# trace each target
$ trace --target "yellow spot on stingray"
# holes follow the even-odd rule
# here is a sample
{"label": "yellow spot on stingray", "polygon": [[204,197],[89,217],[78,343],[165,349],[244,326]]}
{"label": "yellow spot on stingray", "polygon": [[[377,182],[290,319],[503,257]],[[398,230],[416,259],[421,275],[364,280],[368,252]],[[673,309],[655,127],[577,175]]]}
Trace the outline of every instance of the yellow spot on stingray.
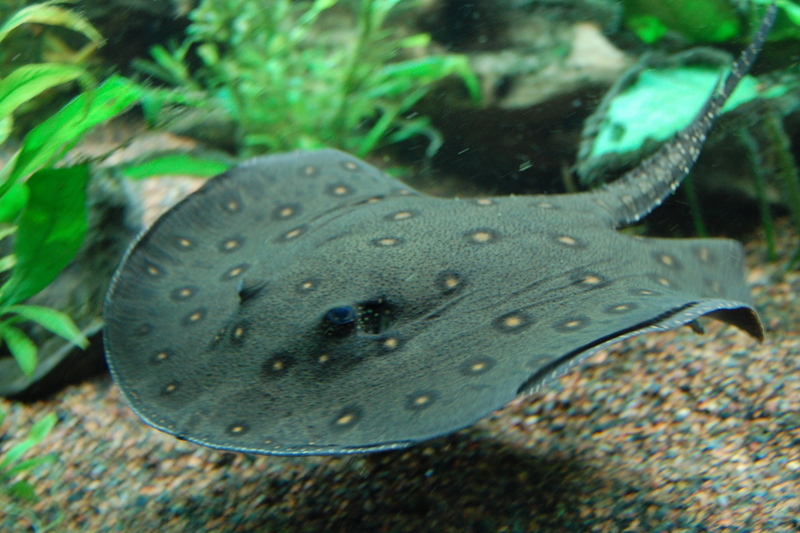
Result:
{"label": "yellow spot on stingray", "polygon": [[388,338],[383,342],[383,346],[388,349],[394,349],[398,347],[399,346],[399,342],[397,338],[391,337],[389,338]]}
{"label": "yellow spot on stingray", "polygon": [[472,234],[471,237],[474,242],[480,243],[484,243],[489,242],[492,238],[492,234],[487,231],[477,231]]}
{"label": "yellow spot on stingray", "polygon": [[336,420],[336,424],[341,425],[346,425],[351,423],[354,421],[355,417],[353,414],[349,413],[345,414]]}

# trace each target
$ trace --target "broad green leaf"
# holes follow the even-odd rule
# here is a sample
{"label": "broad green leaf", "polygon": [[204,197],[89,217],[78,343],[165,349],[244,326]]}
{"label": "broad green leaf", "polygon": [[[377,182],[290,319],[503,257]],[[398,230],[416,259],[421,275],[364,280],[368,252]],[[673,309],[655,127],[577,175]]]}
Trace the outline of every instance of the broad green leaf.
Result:
{"label": "broad green leaf", "polygon": [[44,24],[67,28],[82,34],[100,46],[104,40],[102,36],[85,18],[73,11],[53,5],[49,2],[31,5],[18,11],[10,17],[6,21],[0,28],[0,42],[5,39],[10,32],[22,25],[28,23]]}
{"label": "broad green leaf", "polygon": [[[717,69],[694,67],[683,67],[672,69],[643,71],[633,85],[613,98],[592,148],[591,157],[598,157],[608,153],[625,153],[638,150],[648,139],[662,142],[671,137],[675,132],[689,124],[708,96],[719,82],[720,73]],[[746,75],[723,108],[723,113],[734,109],[740,105],[759,97],[766,98],[778,96],[786,91],[786,87],[778,86],[769,91],[760,91],[758,79]]]}
{"label": "broad green leaf", "polygon": [[13,223],[17,218],[27,203],[29,196],[29,190],[27,185],[23,182],[17,182],[0,198],[0,223]]}
{"label": "broad green leaf", "polygon": [[[0,335],[23,372],[28,376],[32,375],[38,362],[37,352],[37,348],[27,335],[20,330],[5,323],[0,330]],[[4,467],[5,462],[10,452],[7,452],[0,464],[0,469]]]}
{"label": "broad green leaf", "polygon": [[79,165],[74,167],[40,170],[27,181],[30,192],[28,203],[19,218],[14,250],[17,262],[8,281],[0,290],[0,305],[12,305],[33,296],[49,284],[71,260],[83,242],[87,228],[86,187],[89,177],[88,165]]}
{"label": "broad green leaf", "polygon": [[652,44],[657,42],[668,33],[669,28],[660,21],[656,16],[649,15],[630,16],[627,21],[628,27],[635,32],[642,41],[648,44]]}
{"label": "broad green leaf", "polygon": [[733,2],[726,0],[673,0],[669,1],[659,0],[626,0],[623,4],[625,22],[630,25],[632,20],[635,31],[644,30],[643,38],[657,38],[662,29],[657,26],[661,25],[679,33],[690,41],[699,42],[725,42],[737,37],[741,30],[741,21]]}
{"label": "broad green leaf", "polygon": [[17,180],[28,175],[62,155],[79,141],[84,134],[97,125],[122,113],[140,97],[140,90],[133,82],[118,76],[112,76],[95,89],[86,92],[75,98],[54,115],[28,133],[22,143],[22,147],[5,181],[0,188],[0,196]]}
{"label": "broad green leaf", "polygon": [[86,338],[77,327],[71,318],[63,312],[47,307],[31,305],[13,305],[4,309],[4,312],[10,313],[14,313],[23,318],[35,322],[44,328],[61,337],[84,349],[88,347],[89,343]]}
{"label": "broad green leaf", "polygon": [[122,168],[122,173],[126,178],[139,179],[162,175],[186,175],[202,177],[209,177],[221,173],[228,169],[230,165],[211,158],[201,158],[185,154],[173,154],[155,158],[143,163]]}
{"label": "broad green leaf", "polygon": [[19,106],[52,87],[80,79],[85,87],[92,83],[92,77],[82,68],[76,66],[51,63],[40,63],[21,66],[0,81],[0,119],[4,118],[14,112]]}

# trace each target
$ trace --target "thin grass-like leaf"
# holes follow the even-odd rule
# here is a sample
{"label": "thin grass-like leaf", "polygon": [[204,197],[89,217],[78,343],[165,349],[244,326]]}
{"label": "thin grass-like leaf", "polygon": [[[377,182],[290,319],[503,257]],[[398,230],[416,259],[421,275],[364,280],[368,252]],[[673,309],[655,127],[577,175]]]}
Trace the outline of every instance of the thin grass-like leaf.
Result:
{"label": "thin grass-like leaf", "polygon": [[14,161],[5,181],[0,187],[0,195],[4,194],[9,187],[19,179],[31,174],[37,169],[60,157],[80,140],[84,134],[97,125],[122,113],[140,97],[142,91],[134,83],[120,76],[111,76],[94,90],[85,92],[74,99],[55,114],[36,127],[24,138],[21,149]]}
{"label": "thin grass-like leaf", "polygon": [[70,317],[66,314],[60,311],[47,307],[32,305],[12,305],[3,310],[8,313],[14,313],[21,317],[34,322],[46,329],[80,347],[86,349],[89,345],[89,341],[81,332]]}
{"label": "thin grass-like leaf", "polygon": [[82,16],[68,9],[53,5],[49,3],[31,5],[21,9],[10,17],[6,21],[0,28],[0,42],[4,40],[10,32],[24,24],[33,23],[64,27],[82,34],[99,46],[103,44],[104,40],[101,34]]}
{"label": "thin grass-like leaf", "polygon": [[53,413],[48,414],[34,423],[25,439],[11,447],[8,451],[5,452],[0,463],[0,471],[7,472],[11,465],[15,465],[28,450],[42,442],[54,427],[58,421],[57,416]]}
{"label": "thin grass-like leaf", "polygon": [[40,63],[21,66],[0,81],[0,119],[4,118],[14,112],[19,106],[37,96],[50,88],[77,80],[81,80],[82,84],[87,87],[92,84],[93,80],[86,70],[77,66],[52,63]]}
{"label": "thin grass-like leaf", "polygon": [[34,469],[44,464],[51,464],[57,461],[57,456],[54,454],[48,454],[43,456],[39,456],[17,462],[6,471],[6,475],[10,477],[18,474],[22,472]]}

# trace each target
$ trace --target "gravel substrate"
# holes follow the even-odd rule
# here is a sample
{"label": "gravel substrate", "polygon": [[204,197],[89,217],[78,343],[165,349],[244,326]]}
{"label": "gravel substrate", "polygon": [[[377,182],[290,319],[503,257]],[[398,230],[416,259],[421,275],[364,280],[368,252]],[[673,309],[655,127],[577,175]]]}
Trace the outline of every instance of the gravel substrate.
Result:
{"label": "gravel substrate", "polygon": [[21,439],[35,420],[54,410],[61,420],[36,453],[54,452],[60,459],[28,476],[40,495],[38,503],[13,507],[3,499],[0,530],[7,532],[33,531],[32,523],[53,524],[56,531],[244,532],[249,531],[501,532],[740,531],[800,531],[800,311],[795,300],[800,288],[800,272],[783,273],[787,259],[799,242],[786,223],[780,225],[782,261],[765,265],[763,243],[755,239],[748,247],[748,279],[768,333],[763,345],[732,328],[711,323],[705,336],[697,336],[688,329],[639,337],[597,355],[538,395],[522,398],[469,429],[404,450],[363,456],[295,458],[255,457],[214,451],[180,441],[143,425],[124,403],[107,375],[68,389],[48,401],[28,405],[2,402],[12,413],[2,427],[3,451]]}

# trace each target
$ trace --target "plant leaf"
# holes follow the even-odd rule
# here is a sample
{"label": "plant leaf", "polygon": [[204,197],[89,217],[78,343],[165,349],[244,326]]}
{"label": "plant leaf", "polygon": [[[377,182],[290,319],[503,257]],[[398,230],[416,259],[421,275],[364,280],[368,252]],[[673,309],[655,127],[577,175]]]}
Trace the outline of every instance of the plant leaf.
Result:
{"label": "plant leaf", "polygon": [[171,154],[151,159],[143,163],[129,166],[122,169],[122,173],[126,178],[135,179],[140,179],[153,176],[168,175],[186,175],[202,177],[209,177],[223,172],[231,166],[213,158],[202,158],[186,154]]}
{"label": "plant leaf", "polygon": [[6,471],[6,475],[10,477],[18,474],[24,471],[31,470],[43,464],[53,463],[57,461],[57,456],[54,454],[47,454],[47,455],[35,457],[21,461],[11,467]]}
{"label": "plant leaf", "polygon": [[[27,335],[20,330],[5,323],[0,330],[0,335],[6,343],[10,352],[23,372],[27,376],[31,376],[35,370],[38,360],[36,346]],[[0,463],[0,469],[2,469],[8,456],[9,451]]]}
{"label": "plant leaf", "polygon": [[64,27],[82,34],[99,46],[103,44],[104,40],[102,36],[85,18],[71,10],[52,5],[48,2],[28,6],[16,12],[0,27],[0,41],[4,40],[11,31],[26,23],[36,23]]}
{"label": "plant leaf", "polygon": [[49,413],[33,424],[26,439],[32,441],[34,445],[37,445],[43,441],[55,426],[58,420],[57,416],[53,413]]}
{"label": "plant leaf", "polygon": [[4,309],[5,312],[14,313],[28,320],[35,322],[44,328],[82,348],[85,349],[89,346],[89,341],[81,332],[70,317],[66,314],[60,311],[47,307],[31,305],[13,305]]}
{"label": "plant leaf", "polygon": [[98,124],[116,116],[124,111],[140,97],[141,91],[134,83],[120,76],[111,76],[96,88],[80,95],[67,104],[62,109],[29,132],[22,142],[22,147],[15,160],[11,161],[12,166],[6,180],[0,187],[0,195],[4,194],[9,187],[19,179],[28,175],[59,157],[77,143],[83,135]]}
{"label": "plant leaf", "polygon": [[12,447],[4,454],[0,464],[0,471],[7,472],[10,465],[16,464],[19,460],[28,450],[42,442],[50,432],[56,424],[58,420],[55,413],[50,413],[34,423],[25,439]]}
{"label": "plant leaf", "polygon": [[23,479],[13,484],[7,489],[7,493],[13,497],[26,500],[31,502],[36,500],[35,492],[31,484]]}
{"label": "plant leaf", "polygon": [[23,182],[17,182],[0,198],[0,223],[5,223],[9,224],[15,221],[27,203],[29,196],[29,190],[27,185]]}
{"label": "plant leaf", "polygon": [[0,290],[0,305],[12,305],[33,296],[49,284],[71,260],[82,244],[87,230],[86,186],[89,178],[88,165],[79,165],[74,167],[40,170],[27,181],[30,192],[28,203],[19,218],[14,250],[17,262],[8,281]]}
{"label": "plant leaf", "polygon": [[0,144],[2,144],[7,140],[10,135],[13,128],[13,117],[9,116],[0,119]]}
{"label": "plant leaf", "polygon": [[79,79],[88,87],[93,81],[90,75],[82,68],[76,66],[53,63],[40,63],[21,66],[0,81],[0,119],[4,118],[14,112],[19,106],[35,97],[50,88]]}

